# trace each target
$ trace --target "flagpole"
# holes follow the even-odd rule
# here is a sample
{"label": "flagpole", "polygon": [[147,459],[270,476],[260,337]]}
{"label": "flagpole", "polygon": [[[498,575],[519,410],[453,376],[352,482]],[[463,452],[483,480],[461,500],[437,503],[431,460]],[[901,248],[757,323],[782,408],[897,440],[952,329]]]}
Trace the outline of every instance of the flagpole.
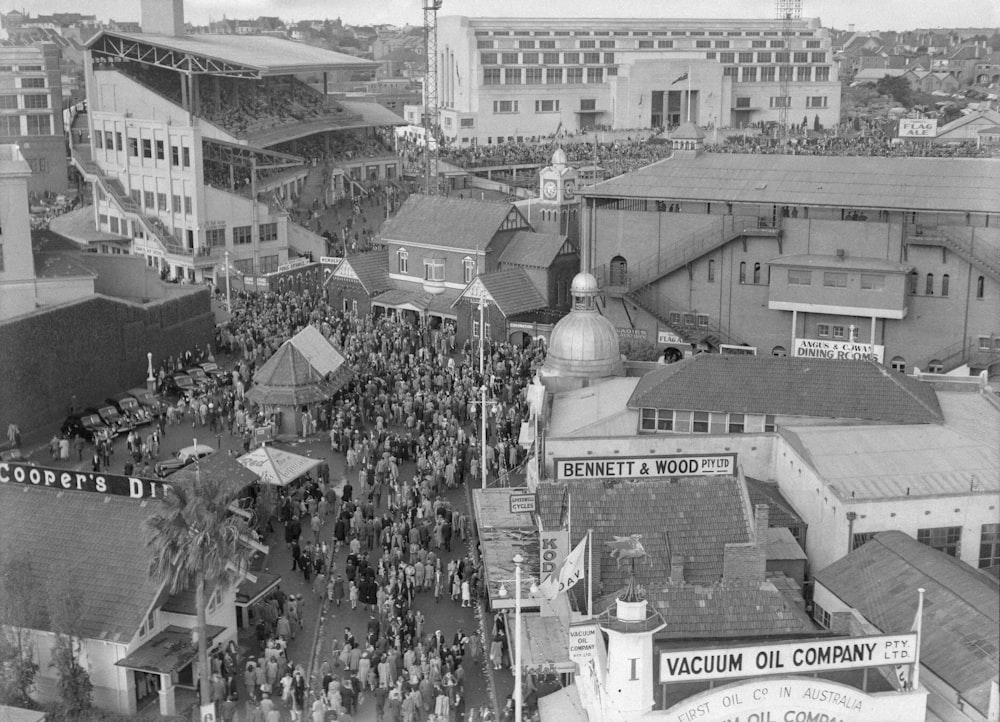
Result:
{"label": "flagpole", "polygon": [[917,637],[914,659],[913,673],[911,677],[911,686],[913,690],[919,689],[920,655],[920,651],[922,623],[922,614],[925,588],[918,588],[918,607],[915,622]]}
{"label": "flagpole", "polygon": [[593,602],[593,569],[592,538],[593,529],[588,529],[588,612],[591,617],[594,617]]}
{"label": "flagpole", "polygon": [[689,64],[687,72],[687,115],[686,119],[689,123],[691,119],[691,112],[690,114],[691,106],[691,67]]}

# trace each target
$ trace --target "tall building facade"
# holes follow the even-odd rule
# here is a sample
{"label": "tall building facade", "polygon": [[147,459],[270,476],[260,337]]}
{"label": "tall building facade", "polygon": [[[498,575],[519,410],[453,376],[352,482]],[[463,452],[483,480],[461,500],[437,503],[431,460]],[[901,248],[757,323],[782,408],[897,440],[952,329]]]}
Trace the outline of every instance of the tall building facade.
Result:
{"label": "tall building facade", "polygon": [[487,144],[606,126],[627,129],[674,126],[689,120],[703,126],[730,127],[779,121],[784,108],[789,123],[836,124],[840,111],[840,89],[828,31],[820,27],[818,19],[793,20],[786,27],[774,20],[555,18],[475,18],[447,15],[438,21],[438,102],[441,130],[446,139],[457,144]]}
{"label": "tall building facade", "polygon": [[50,43],[8,45],[0,47],[0,144],[16,144],[32,172],[28,182],[28,190],[30,194],[59,193],[65,190],[67,185],[66,145],[62,117],[62,87],[60,69],[61,56],[59,47]]}

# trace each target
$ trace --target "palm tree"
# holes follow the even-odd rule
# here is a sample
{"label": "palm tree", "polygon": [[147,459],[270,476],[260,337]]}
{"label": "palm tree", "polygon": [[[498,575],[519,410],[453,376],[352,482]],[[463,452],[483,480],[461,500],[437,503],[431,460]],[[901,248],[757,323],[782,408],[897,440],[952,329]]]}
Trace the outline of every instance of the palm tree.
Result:
{"label": "palm tree", "polygon": [[225,587],[236,582],[248,569],[253,550],[247,540],[251,538],[245,518],[228,510],[233,499],[233,486],[214,474],[191,481],[179,481],[167,485],[160,511],[146,521],[152,532],[147,545],[153,550],[149,568],[150,576],[166,585],[171,594],[195,588],[196,619],[201,701],[206,704],[211,697],[210,690],[206,608],[206,590]]}

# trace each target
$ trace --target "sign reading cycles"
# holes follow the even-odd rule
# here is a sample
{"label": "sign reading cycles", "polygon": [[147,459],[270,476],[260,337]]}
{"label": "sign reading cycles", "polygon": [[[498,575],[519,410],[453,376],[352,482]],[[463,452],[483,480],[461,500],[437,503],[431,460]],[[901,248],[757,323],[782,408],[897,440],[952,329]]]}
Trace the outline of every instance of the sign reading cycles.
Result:
{"label": "sign reading cycles", "polygon": [[0,462],[0,484],[10,483],[52,489],[58,491],[68,490],[120,496],[136,499],[162,498],[165,486],[161,481],[119,475],[46,468],[24,463],[10,462]]}
{"label": "sign reading cycles", "polygon": [[736,465],[736,454],[716,454],[714,455],[665,455],[661,456],[562,458],[555,460],[555,476],[557,481],[615,478],[650,479],[697,475],[731,475],[735,473]]}
{"label": "sign reading cycles", "polygon": [[906,634],[819,640],[738,647],[664,652],[660,654],[660,683],[682,682],[797,673],[804,673],[914,663],[917,637],[916,632]]}

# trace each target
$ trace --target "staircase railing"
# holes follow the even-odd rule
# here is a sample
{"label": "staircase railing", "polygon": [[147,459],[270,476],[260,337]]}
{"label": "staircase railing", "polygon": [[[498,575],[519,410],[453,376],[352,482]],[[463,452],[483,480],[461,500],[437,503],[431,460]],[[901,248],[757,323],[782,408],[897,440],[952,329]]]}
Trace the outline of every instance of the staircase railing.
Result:
{"label": "staircase railing", "polygon": [[967,262],[980,268],[994,279],[1000,281],[1000,264],[993,260],[986,258],[975,252],[974,239],[966,239],[951,232],[947,227],[927,227],[918,225],[915,230],[914,242],[925,241],[931,241],[951,250],[956,253]]}
{"label": "staircase railing", "polygon": [[[743,345],[744,341],[731,333],[729,329],[712,320],[710,316],[693,311],[665,295],[649,284],[627,294],[627,298],[653,316],[664,326],[669,328],[690,343],[694,343],[707,334],[714,334],[724,343],[735,345]],[[694,324],[670,322],[670,314],[679,314],[682,320],[688,317],[694,317]],[[701,323],[697,320],[699,316],[703,319],[707,319],[707,323]]]}

